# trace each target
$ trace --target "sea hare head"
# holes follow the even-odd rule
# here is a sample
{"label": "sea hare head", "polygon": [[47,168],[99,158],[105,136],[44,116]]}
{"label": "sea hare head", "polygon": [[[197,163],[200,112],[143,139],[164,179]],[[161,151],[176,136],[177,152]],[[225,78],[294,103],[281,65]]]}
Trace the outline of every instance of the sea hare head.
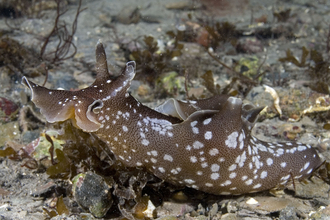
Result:
{"label": "sea hare head", "polygon": [[40,108],[41,113],[45,116],[46,120],[51,123],[55,122],[64,121],[70,119],[72,120],[74,124],[83,130],[91,132],[96,131],[100,127],[100,123],[96,119],[97,113],[103,106],[103,102],[100,100],[94,100],[88,97],[82,97],[79,95],[80,91],[75,92],[73,91],[55,90],[51,90],[44,87],[38,85],[30,81],[25,77],[23,77],[22,82],[25,85],[31,90],[32,96],[32,100],[38,108]]}
{"label": "sea hare head", "polygon": [[121,93],[126,93],[135,74],[135,62],[133,61],[127,63],[122,75],[115,80],[110,80],[110,75],[108,71],[106,57],[104,48],[101,42],[98,42],[96,49],[96,67],[97,77],[94,83],[88,88],[77,91],[53,90],[38,85],[30,81],[25,77],[22,78],[22,83],[30,89],[32,94],[32,100],[45,117],[47,121],[51,123],[71,119],[74,125],[87,132],[95,132],[101,127],[101,123],[97,120],[98,114],[102,111],[105,101],[109,102],[111,98]]}

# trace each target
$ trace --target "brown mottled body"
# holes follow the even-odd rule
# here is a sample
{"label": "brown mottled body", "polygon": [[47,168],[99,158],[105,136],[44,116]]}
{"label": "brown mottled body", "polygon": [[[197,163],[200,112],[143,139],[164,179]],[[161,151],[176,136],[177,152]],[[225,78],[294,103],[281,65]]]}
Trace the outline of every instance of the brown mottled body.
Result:
{"label": "brown mottled body", "polygon": [[300,179],[308,177],[321,163],[319,156],[311,146],[298,143],[269,143],[263,142],[251,136],[250,132],[261,108],[255,108],[251,105],[243,105],[241,99],[225,96],[217,96],[206,100],[185,102],[171,99],[154,110],[143,105],[132,97],[127,91],[135,74],[135,62],[127,63],[125,71],[115,80],[111,82],[108,72],[106,58],[102,44],[98,43],[96,51],[97,63],[97,78],[91,86],[79,91],[70,91],[50,90],[32,83],[24,77],[22,82],[32,90],[32,99],[39,108],[49,122],[62,121],[71,118],[76,126],[87,132],[94,132],[103,140],[108,143],[110,148],[119,160],[128,166],[143,166],[160,178],[175,184],[180,184],[214,194],[240,194],[260,191],[272,188],[279,184],[284,184],[293,178]]}

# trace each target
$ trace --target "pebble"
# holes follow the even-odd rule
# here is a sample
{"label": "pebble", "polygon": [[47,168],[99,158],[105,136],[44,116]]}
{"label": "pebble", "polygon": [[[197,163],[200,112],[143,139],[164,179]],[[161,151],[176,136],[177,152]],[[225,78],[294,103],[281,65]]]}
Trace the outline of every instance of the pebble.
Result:
{"label": "pebble", "polygon": [[155,211],[156,212],[158,217],[167,215],[176,216],[183,216],[187,213],[192,212],[194,209],[194,207],[188,204],[182,203],[168,202],[164,202],[162,206],[157,207]]}
{"label": "pebble", "polygon": [[318,198],[328,199],[329,197],[330,185],[329,185],[319,178],[314,176],[313,178],[312,176],[310,181],[306,180],[303,182],[295,182],[295,190],[292,185],[287,188],[293,190],[295,191],[295,196],[299,196],[298,197],[307,199]]}
{"label": "pebble", "polygon": [[138,7],[133,5],[129,5],[131,6],[126,6],[118,13],[117,18],[118,21],[123,24],[130,24],[134,23],[135,24],[139,22],[141,17],[140,11]]}
{"label": "pebble", "polygon": [[237,220],[238,219],[237,214],[231,213],[227,213],[221,216],[221,220]]}
{"label": "pebble", "polygon": [[300,219],[297,216],[295,208],[291,206],[287,206],[286,208],[280,211],[279,220],[295,220]]}
{"label": "pebble", "polygon": [[22,134],[22,142],[25,143],[29,143],[36,139],[40,136],[40,132],[35,130],[31,131],[27,131]]}
{"label": "pebble", "polygon": [[166,9],[171,10],[194,10],[198,9],[202,7],[202,4],[198,4],[197,2],[191,1],[193,2],[187,1],[175,1],[177,2],[169,3],[165,5]]}
{"label": "pebble", "polygon": [[288,207],[294,207],[297,212],[305,213],[306,214],[312,210],[313,209],[302,202],[303,201],[296,200],[290,197],[286,198],[271,197],[267,197],[258,196],[253,198],[258,201],[258,204],[250,205],[252,204],[246,204],[248,208],[252,211],[265,215],[276,212],[280,212]]}
{"label": "pebble", "polygon": [[212,217],[216,216],[219,209],[217,202],[216,204],[215,202],[212,206],[212,207],[209,212],[208,216],[212,219]]}
{"label": "pebble", "polygon": [[108,211],[112,205],[113,202],[110,189],[112,187],[108,185],[102,177],[92,172],[89,172],[85,174],[79,174],[73,178],[73,194],[77,202],[82,208],[91,213],[94,217],[100,218],[104,216]]}

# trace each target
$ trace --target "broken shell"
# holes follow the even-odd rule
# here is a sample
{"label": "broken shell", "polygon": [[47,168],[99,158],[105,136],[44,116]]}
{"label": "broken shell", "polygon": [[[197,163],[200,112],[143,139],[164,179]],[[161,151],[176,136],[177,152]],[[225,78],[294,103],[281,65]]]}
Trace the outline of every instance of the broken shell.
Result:
{"label": "broken shell", "polygon": [[271,93],[269,94],[273,97],[274,101],[274,106],[277,111],[280,115],[281,117],[282,115],[282,111],[279,105],[280,99],[276,91],[274,91],[276,90],[266,85],[263,85],[265,89],[265,92]]}
{"label": "broken shell", "polygon": [[247,203],[245,204],[254,205],[258,204],[258,201],[253,198],[251,198],[245,202]]}
{"label": "broken shell", "polygon": [[153,213],[156,208],[153,203],[149,200],[148,201],[148,205],[146,210],[144,212],[143,210],[143,215],[144,213],[145,217],[152,218],[154,217]]}

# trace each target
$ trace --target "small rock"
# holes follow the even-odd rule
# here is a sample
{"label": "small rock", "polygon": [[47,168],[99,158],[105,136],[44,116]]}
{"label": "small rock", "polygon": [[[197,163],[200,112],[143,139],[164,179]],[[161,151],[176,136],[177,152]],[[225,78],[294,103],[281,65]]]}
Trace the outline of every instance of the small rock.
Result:
{"label": "small rock", "polygon": [[259,198],[256,198],[256,200],[259,203],[251,204],[246,203],[248,207],[252,210],[260,210],[268,212],[275,212],[285,208],[289,203],[290,201],[286,199],[270,197],[263,197]]}
{"label": "small rock", "polygon": [[238,219],[237,214],[231,213],[227,213],[221,216],[221,220],[237,220]]}
{"label": "small rock", "polygon": [[20,26],[22,31],[27,32],[25,33],[33,34],[37,35],[41,37],[46,37],[51,31],[54,25],[53,24],[54,20],[52,19],[25,19],[21,25]]}
{"label": "small rock", "polygon": [[258,204],[254,205],[250,205],[246,204],[250,210],[265,215],[270,213],[279,212],[287,208],[288,207],[294,207],[297,212],[301,212],[301,214],[306,213],[307,213],[313,209],[302,202],[298,200],[296,200],[292,198],[288,198],[268,197],[263,197],[259,196],[261,197],[255,197],[255,198],[258,202]]}
{"label": "small rock", "polygon": [[287,206],[286,208],[280,211],[279,220],[294,220],[298,219],[295,208],[290,206]]}
{"label": "small rock", "polygon": [[177,2],[169,3],[165,5],[166,9],[173,10],[196,10],[202,7],[202,5],[194,1],[175,1]]}
{"label": "small rock", "polygon": [[327,215],[330,216],[330,205],[329,205],[323,209],[322,212],[322,213]]}
{"label": "small rock", "polygon": [[205,208],[200,204],[199,204],[197,209],[197,213],[200,215],[205,215]]}
{"label": "small rock", "polygon": [[309,213],[309,218],[307,219],[320,220],[330,220],[329,213],[329,207],[327,207],[321,206],[317,211],[313,211]]}
{"label": "small rock", "polygon": [[261,52],[264,50],[264,46],[262,42],[263,41],[261,41],[254,37],[247,37],[249,38],[245,38],[239,39],[238,45],[237,46],[237,50],[238,50],[243,53],[252,54]]}
{"label": "small rock", "polygon": [[11,194],[11,192],[3,189],[3,188],[0,187],[0,198],[7,196]]}
{"label": "small rock", "polygon": [[329,194],[330,186],[321,179],[317,177],[313,177],[312,176],[311,181],[301,182],[295,182],[295,188],[292,187],[294,186],[290,186],[289,189],[295,190],[295,195],[301,198],[322,198],[326,199],[329,198]]}
{"label": "small rock", "polygon": [[25,143],[29,143],[36,139],[40,136],[40,132],[35,130],[31,131],[27,131],[23,133],[22,138],[22,142]]}
{"label": "small rock", "polygon": [[188,213],[193,211],[194,209],[191,205],[185,204],[183,202],[183,204],[171,202],[163,202],[165,203],[161,206],[156,208],[155,212],[156,212],[158,217],[167,215],[176,216],[184,216],[185,213]]}
{"label": "small rock", "polygon": [[236,213],[238,211],[239,207],[239,203],[243,197],[242,197],[238,199],[224,199],[222,200],[218,203],[220,207],[219,210],[220,212],[224,214],[225,213]]}
{"label": "small rock", "polygon": [[209,212],[209,218],[210,216],[211,220],[214,215],[215,217],[219,209],[218,208],[218,204],[216,203],[215,202],[212,206],[212,207]]}
{"label": "small rock", "polygon": [[153,15],[142,15],[141,18],[144,22],[149,23],[160,23],[161,18],[159,16]]}
{"label": "small rock", "polygon": [[208,217],[203,215],[199,215],[201,216],[198,216],[194,219],[199,220],[208,220]]}
{"label": "small rock", "polygon": [[129,5],[131,6],[126,6],[118,13],[117,18],[118,21],[123,24],[130,24],[134,23],[135,24],[139,22],[141,16],[139,8],[133,5]]}
{"label": "small rock", "polygon": [[79,205],[84,209],[89,211],[96,217],[100,218],[105,215],[112,205],[112,199],[110,189],[112,188],[104,181],[103,177],[91,172],[86,173],[88,174],[79,174],[73,178],[73,193],[76,200]]}
{"label": "small rock", "polygon": [[66,215],[67,214],[58,215],[54,217],[53,217],[49,220],[64,220],[62,219],[69,220],[79,220],[84,219],[88,220],[92,220],[96,219],[92,216],[88,216],[84,215],[84,212],[83,214],[79,214],[79,216],[74,215],[70,216]]}
{"label": "small rock", "polygon": [[174,216],[164,216],[162,217],[156,219],[158,220],[178,220],[178,218]]}

